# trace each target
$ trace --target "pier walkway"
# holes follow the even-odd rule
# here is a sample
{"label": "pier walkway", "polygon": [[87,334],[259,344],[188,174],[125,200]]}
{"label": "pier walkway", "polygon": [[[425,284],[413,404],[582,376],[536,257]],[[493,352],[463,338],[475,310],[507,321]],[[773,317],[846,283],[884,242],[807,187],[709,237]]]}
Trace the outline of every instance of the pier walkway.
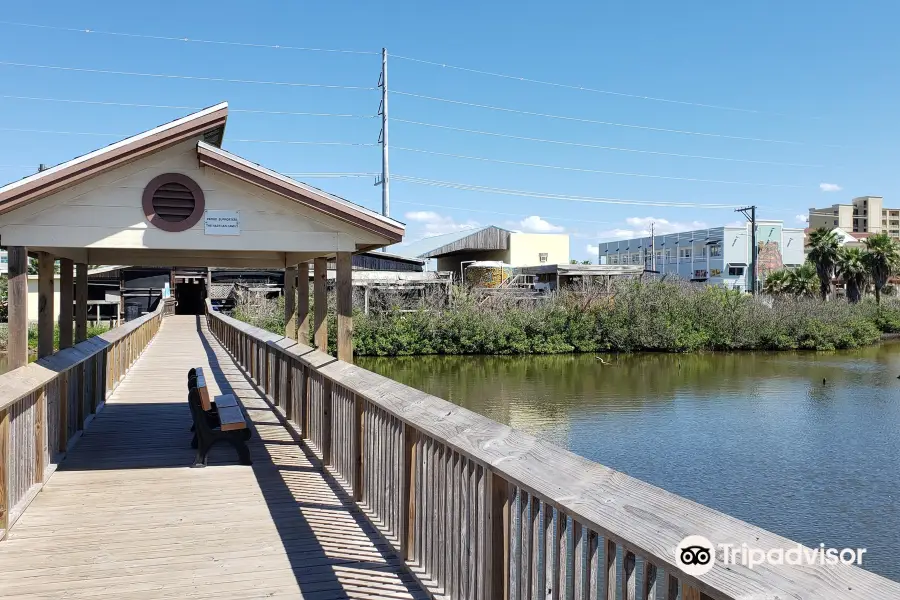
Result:
{"label": "pier walkway", "polygon": [[[171,316],[161,321],[159,331],[110,396],[103,408],[0,544],[0,598],[258,598],[285,597],[310,599],[373,598],[398,599],[427,597],[385,539],[329,474],[323,471],[319,459],[287,429],[269,403],[208,330],[205,317]],[[212,392],[237,394],[257,430],[250,444],[254,465],[240,467],[230,446],[216,446],[205,469],[188,468],[193,461],[186,383],[187,369],[203,365]]]}

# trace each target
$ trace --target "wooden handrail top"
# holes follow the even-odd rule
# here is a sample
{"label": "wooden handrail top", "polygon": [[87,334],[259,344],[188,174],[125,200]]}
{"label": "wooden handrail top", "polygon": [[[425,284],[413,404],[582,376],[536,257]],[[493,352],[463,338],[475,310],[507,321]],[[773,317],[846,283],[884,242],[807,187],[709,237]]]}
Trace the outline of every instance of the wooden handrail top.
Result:
{"label": "wooden handrail top", "polygon": [[755,548],[795,548],[798,543],[632,477],[439,398],[345,362],[300,343],[211,311],[210,316],[312,369],[416,429],[488,469],[492,473],[551,504],[580,523],[666,569],[715,598],[753,600],[815,597],[822,600],[867,600],[900,598],[900,584],[855,566],[841,564],[830,566],[759,565],[752,569],[739,564],[724,566],[718,561],[709,573],[695,578],[684,574],[675,558],[675,547],[688,535],[702,535],[716,544],[746,544]]}
{"label": "wooden handrail top", "polygon": [[163,302],[155,311],[142,316],[114,329],[79,343],[71,347],[42,358],[35,362],[0,375],[0,411],[4,410],[35,391],[51,382],[60,373],[70,369],[88,360],[112,344],[122,339],[148,321],[161,313]]}

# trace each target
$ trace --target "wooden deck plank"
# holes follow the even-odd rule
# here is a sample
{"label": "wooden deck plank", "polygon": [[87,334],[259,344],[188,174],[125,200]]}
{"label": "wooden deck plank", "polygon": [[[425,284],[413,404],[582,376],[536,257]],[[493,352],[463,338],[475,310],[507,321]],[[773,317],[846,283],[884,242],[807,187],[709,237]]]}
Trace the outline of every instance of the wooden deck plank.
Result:
{"label": "wooden deck plank", "polygon": [[[362,598],[399,599],[429,597],[415,583],[401,561],[341,489],[323,475],[312,455],[297,445],[270,408],[197,317],[168,317],[156,338],[126,376],[88,430],[0,546],[0,598],[94,598],[98,597],[183,598],[237,598],[282,597],[313,599]],[[225,444],[212,451],[207,469],[192,469],[186,379],[188,369],[203,366],[210,395],[235,394],[253,423],[255,434],[249,444],[254,462],[252,467],[239,466],[234,451]]]}

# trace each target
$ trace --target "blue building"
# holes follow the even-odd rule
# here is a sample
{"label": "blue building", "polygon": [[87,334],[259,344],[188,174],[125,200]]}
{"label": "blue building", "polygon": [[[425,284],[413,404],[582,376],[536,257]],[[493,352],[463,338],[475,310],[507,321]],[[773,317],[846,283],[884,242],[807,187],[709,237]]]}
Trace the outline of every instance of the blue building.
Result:
{"label": "blue building", "polygon": [[[599,264],[643,265],[646,270],[694,281],[746,291],[750,287],[751,237],[750,223],[745,226],[728,226],[668,234],[599,243]],[[783,227],[783,221],[757,221],[758,274],[761,286],[768,272],[785,267],[798,267],[805,261],[803,229]]]}

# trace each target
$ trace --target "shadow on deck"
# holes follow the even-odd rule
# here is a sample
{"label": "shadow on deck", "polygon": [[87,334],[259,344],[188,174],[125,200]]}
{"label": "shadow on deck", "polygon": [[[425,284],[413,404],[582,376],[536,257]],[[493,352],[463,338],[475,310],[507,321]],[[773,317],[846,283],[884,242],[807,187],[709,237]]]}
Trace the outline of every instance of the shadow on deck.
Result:
{"label": "shadow on deck", "polygon": [[[282,424],[266,401],[207,330],[201,317],[179,316],[166,319],[161,330],[72,451],[0,547],[1,597],[131,597],[228,598],[299,597],[310,599],[367,598],[426,598],[398,557],[342,489]],[[186,372],[191,366],[204,366],[212,393],[234,393],[240,398],[257,431],[250,443],[253,467],[238,466],[234,451],[226,445],[215,447],[207,469],[190,469],[195,452],[190,449],[190,416],[186,400]]]}

